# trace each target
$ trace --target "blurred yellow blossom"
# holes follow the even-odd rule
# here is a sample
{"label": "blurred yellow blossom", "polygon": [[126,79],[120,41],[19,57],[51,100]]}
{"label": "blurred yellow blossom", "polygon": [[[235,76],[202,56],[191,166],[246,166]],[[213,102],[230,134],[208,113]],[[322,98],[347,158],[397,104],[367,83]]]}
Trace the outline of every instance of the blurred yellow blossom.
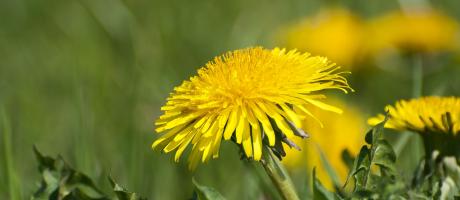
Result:
{"label": "blurred yellow blossom", "polygon": [[351,106],[348,106],[343,102],[337,99],[332,99],[330,102],[343,108],[343,114],[339,115],[334,113],[326,112],[322,112],[316,108],[312,108],[312,112],[317,118],[323,122],[324,127],[312,120],[304,120],[303,124],[305,128],[310,134],[310,139],[302,141],[298,140],[296,141],[303,151],[298,151],[294,149],[288,149],[287,156],[282,160],[288,169],[306,169],[310,173],[315,166],[318,177],[324,185],[330,189],[333,189],[333,183],[321,161],[319,148],[324,154],[328,161],[337,173],[341,181],[345,181],[348,174],[348,170],[345,164],[342,160],[342,151],[346,149],[354,156],[358,154],[361,147],[364,143],[363,137],[365,133],[366,127],[364,123],[365,118],[359,110]]}
{"label": "blurred yellow blossom", "polygon": [[346,67],[350,67],[358,60],[362,58],[363,54],[363,49],[365,32],[364,25],[360,19],[348,10],[341,8],[331,8],[322,10],[316,15],[305,19],[299,23],[287,29],[287,32],[285,38],[286,45],[291,48],[296,48],[303,51],[307,51],[317,54],[324,55]]}
{"label": "blurred yellow blossom", "polygon": [[347,92],[351,89],[337,66],[324,57],[318,56],[312,56],[308,53],[301,53],[294,50],[288,51],[284,49],[265,49],[261,47],[255,47],[228,52],[221,56],[216,57],[198,70],[198,74],[185,81],[171,93],[166,103],[161,109],[164,113],[155,122],[157,133],[166,132],[160,137],[151,146],[166,153],[176,151],[174,159],[177,163],[187,147],[191,146],[191,152],[189,156],[189,168],[194,169],[200,161],[205,163],[211,158],[218,158],[221,140],[232,140],[243,148],[246,158],[251,158],[257,161],[261,159],[263,140],[270,146],[289,140],[306,137],[301,122],[306,117],[315,117],[306,106],[341,113],[340,109],[324,103],[322,99],[327,97],[320,92],[330,89],[337,89]]}
{"label": "blurred yellow blossom", "polygon": [[411,52],[429,52],[448,51],[458,48],[458,34],[459,26],[457,22],[452,18],[439,11],[423,9],[425,10],[416,10],[404,12],[400,11],[391,12],[382,16],[376,18],[370,21],[368,25],[369,36],[370,40],[368,41],[370,50],[376,53],[381,53],[382,50],[387,50],[393,48]]}

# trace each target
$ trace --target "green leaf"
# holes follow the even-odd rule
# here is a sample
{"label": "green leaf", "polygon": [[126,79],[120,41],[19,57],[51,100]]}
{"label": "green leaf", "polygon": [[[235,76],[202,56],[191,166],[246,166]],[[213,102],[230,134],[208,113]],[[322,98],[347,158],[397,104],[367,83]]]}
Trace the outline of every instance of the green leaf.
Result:
{"label": "green leaf", "polygon": [[372,197],[374,193],[371,191],[363,189],[364,190],[358,190],[353,193],[353,197],[355,197],[352,199],[374,199],[370,197]]}
{"label": "green leaf", "polygon": [[354,163],[355,157],[350,153],[348,149],[344,149],[341,154],[341,157],[343,162],[347,167],[350,171],[352,168]]}
{"label": "green leaf", "polygon": [[[36,147],[33,148],[39,164],[39,170],[42,175],[41,185],[31,198],[36,200],[55,199],[72,200],[76,199],[81,200],[107,200],[111,199],[96,186],[90,177],[80,172],[75,170],[66,163],[62,157],[53,158],[40,153]],[[128,191],[114,182],[113,178],[109,177],[109,181],[112,186],[118,200],[145,200],[145,198],[141,198],[136,194]]]}
{"label": "green leaf", "polygon": [[355,181],[355,190],[358,190],[363,187],[364,183],[364,179],[363,172],[367,171],[369,167],[369,153],[370,151],[366,145],[364,145],[361,149],[355,161],[352,169],[348,175],[344,187],[347,185],[351,177],[354,177]]}
{"label": "green leaf", "polygon": [[[395,171],[396,154],[391,146],[387,141],[383,139],[383,131],[385,123],[388,119],[388,114],[383,121],[371,129],[365,136],[365,140],[368,145],[364,145],[361,149],[346,180],[345,186],[346,186],[350,178],[354,177],[354,195],[362,197],[373,193],[371,190],[382,190],[382,188],[379,184],[383,183],[387,184],[391,184],[394,179]],[[371,168],[377,165],[380,169],[380,174],[374,174]]]}
{"label": "green leaf", "polygon": [[460,167],[457,163],[457,161],[455,157],[447,157],[443,159],[443,163],[445,167],[447,174],[447,176],[451,177],[455,182],[458,188],[459,187],[460,189]]}
{"label": "green leaf", "polygon": [[114,181],[112,177],[109,176],[108,178],[111,185],[118,199],[119,200],[146,200],[146,199],[139,196],[135,193],[127,191],[127,190],[119,185]]}
{"label": "green leaf", "polygon": [[368,131],[365,135],[365,142],[368,144],[372,144],[373,142],[373,135],[374,129],[372,129]]}
{"label": "green leaf", "polygon": [[213,188],[201,185],[193,178],[192,181],[195,187],[195,194],[198,200],[225,200],[225,199],[218,191]]}
{"label": "green leaf", "polygon": [[460,167],[457,163],[457,159],[454,157],[444,157],[442,161],[445,171],[445,177],[443,178],[440,190],[440,198],[449,199],[454,199],[456,195],[457,196],[460,195]]}
{"label": "green leaf", "polygon": [[442,182],[440,190],[440,195],[439,199],[443,200],[452,199],[453,199],[456,194],[457,196],[459,192],[459,188],[457,188],[457,187],[454,180],[450,177],[446,177]]}
{"label": "green leaf", "polygon": [[327,190],[316,177],[316,168],[313,168],[313,174],[312,172],[313,178],[313,199],[316,200],[337,200],[342,199],[342,198],[334,193]]}
{"label": "green leaf", "polygon": [[55,164],[55,159],[51,158],[52,157],[45,156],[39,152],[38,148],[35,146],[33,146],[33,150],[36,157],[39,163],[39,171],[42,172],[46,169],[50,169],[54,170]]}
{"label": "green leaf", "polygon": [[396,160],[396,155],[393,149],[389,143],[386,140],[380,139],[378,140],[377,140],[373,159],[372,163],[384,168],[389,170],[387,171],[394,175],[396,170],[395,168]]}
{"label": "green leaf", "polygon": [[39,170],[42,176],[41,184],[38,190],[33,195],[30,199],[72,199],[95,200],[105,200],[109,198],[98,189],[90,178],[84,174],[73,169],[59,156],[56,159],[51,157],[45,156],[39,152],[36,147],[33,148],[39,164]]}
{"label": "green leaf", "polygon": [[365,138],[366,143],[372,145],[373,143],[374,145],[376,141],[382,137],[382,135],[385,123],[386,123],[389,118],[388,113],[387,113],[383,121],[376,125],[370,130],[366,133]]}

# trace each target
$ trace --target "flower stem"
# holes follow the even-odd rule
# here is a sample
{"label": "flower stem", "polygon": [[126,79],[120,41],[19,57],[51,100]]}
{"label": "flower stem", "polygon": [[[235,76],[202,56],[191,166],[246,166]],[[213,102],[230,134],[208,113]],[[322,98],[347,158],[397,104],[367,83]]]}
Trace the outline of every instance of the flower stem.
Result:
{"label": "flower stem", "polygon": [[[413,70],[412,75],[413,75],[412,96],[414,98],[418,98],[422,96],[423,94],[423,58],[421,54],[417,53],[417,54],[412,55],[412,66]],[[413,134],[411,139],[412,143],[412,152],[416,161],[422,157],[423,145],[421,139],[417,134]]]}
{"label": "flower stem", "polygon": [[10,122],[8,119],[3,106],[0,106],[0,127],[2,128],[0,131],[3,135],[3,141],[2,145],[4,148],[4,158],[0,161],[5,163],[6,180],[8,187],[8,194],[10,199],[15,200],[21,199],[19,186],[18,179],[14,166],[12,146],[12,143]]}
{"label": "flower stem", "polygon": [[266,172],[278,190],[283,199],[288,200],[300,200],[295,190],[292,182],[287,172],[278,159],[274,156],[269,148],[265,146],[262,155],[262,159],[260,162],[263,166]]}
{"label": "flower stem", "polygon": [[423,63],[422,56],[420,55],[414,55],[413,58],[413,83],[412,96],[415,98],[422,96],[423,90]]}

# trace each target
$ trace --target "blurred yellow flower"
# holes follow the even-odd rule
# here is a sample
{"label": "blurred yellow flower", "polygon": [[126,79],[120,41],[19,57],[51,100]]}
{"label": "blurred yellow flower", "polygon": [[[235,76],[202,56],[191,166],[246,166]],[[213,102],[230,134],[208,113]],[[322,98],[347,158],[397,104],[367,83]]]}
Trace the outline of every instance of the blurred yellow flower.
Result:
{"label": "blurred yellow flower", "polygon": [[337,173],[341,181],[345,181],[348,174],[348,170],[345,164],[342,160],[342,151],[346,149],[354,156],[358,154],[361,147],[364,143],[364,136],[366,128],[364,123],[365,119],[361,112],[352,106],[348,106],[343,102],[334,98],[331,102],[335,105],[342,107],[344,111],[342,115],[326,112],[321,112],[317,108],[312,108],[312,113],[325,124],[323,128],[312,120],[304,120],[303,125],[309,132],[312,136],[307,140],[302,141],[296,140],[303,151],[297,151],[291,148],[282,162],[291,170],[298,169],[304,170],[306,166],[309,174],[315,166],[316,168],[317,176],[326,187],[333,190],[333,184],[327,172],[320,159],[320,150],[323,152],[328,161]]}
{"label": "blurred yellow flower", "polygon": [[290,48],[296,48],[302,51],[308,51],[317,54],[324,55],[346,67],[350,67],[356,61],[362,58],[363,54],[363,46],[367,41],[364,40],[365,32],[364,26],[360,19],[349,11],[341,8],[332,8],[320,11],[317,15],[306,19],[288,29],[285,38],[286,45]]}
{"label": "blurred yellow flower", "polygon": [[[384,109],[389,111],[390,118],[385,125],[384,127],[401,131],[406,130],[417,132],[422,134],[430,132],[457,135],[460,133],[460,98],[454,97],[443,97],[432,96],[428,97],[424,97],[415,99],[398,101],[395,106],[389,105]],[[370,118],[367,122],[371,125],[376,125],[384,119],[384,114],[380,114],[375,117]]]}
{"label": "blurred yellow flower", "polygon": [[255,160],[261,159],[263,141],[271,146],[284,141],[306,136],[301,130],[303,119],[308,116],[314,117],[306,106],[310,105],[321,109],[341,113],[340,109],[324,103],[320,100],[326,97],[318,92],[327,89],[338,89],[347,92],[350,87],[337,66],[324,57],[315,56],[305,53],[276,48],[272,50],[257,47],[233,51],[217,57],[198,70],[198,75],[192,77],[174,89],[167,101],[166,105],[161,108],[165,113],[155,122],[157,132],[166,132],[153,143],[152,147],[161,149],[166,153],[176,150],[175,161],[177,162],[188,145],[193,146],[189,158],[189,168],[194,169],[200,161],[205,162],[218,156],[221,139],[232,140],[241,145],[246,156]]}
{"label": "blurred yellow flower", "polygon": [[398,11],[389,13],[370,21],[368,27],[371,40],[368,41],[370,50],[380,54],[382,50],[387,50],[393,48],[411,52],[433,52],[455,50],[458,46],[459,24],[453,19],[439,11],[429,10],[416,10],[418,11],[406,12]]}

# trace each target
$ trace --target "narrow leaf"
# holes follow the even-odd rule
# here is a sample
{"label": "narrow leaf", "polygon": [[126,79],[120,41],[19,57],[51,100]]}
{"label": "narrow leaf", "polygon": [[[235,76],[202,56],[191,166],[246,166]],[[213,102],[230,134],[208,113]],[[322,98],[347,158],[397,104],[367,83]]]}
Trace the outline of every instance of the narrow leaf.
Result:
{"label": "narrow leaf", "polygon": [[112,177],[109,176],[108,178],[111,185],[118,199],[119,200],[146,200],[146,199],[139,196],[135,193],[127,191],[127,190],[119,185],[114,181]]}
{"label": "narrow leaf", "polygon": [[313,178],[313,199],[316,200],[337,200],[341,199],[339,196],[334,193],[327,190],[316,177],[316,168],[313,168],[313,174],[312,172]]}
{"label": "narrow leaf", "polygon": [[331,165],[326,156],[320,147],[317,145],[316,147],[319,153],[321,162],[322,165],[327,172],[328,174],[335,186],[339,186],[342,185],[338,176],[335,170]]}
{"label": "narrow leaf", "polygon": [[225,199],[218,191],[213,188],[201,185],[193,178],[192,181],[195,187],[195,193],[197,197],[198,200],[225,200]]}
{"label": "narrow leaf", "polygon": [[372,163],[390,170],[389,171],[393,176],[395,173],[396,155],[393,149],[389,143],[385,140],[381,139],[379,139],[375,145],[376,146]]}

